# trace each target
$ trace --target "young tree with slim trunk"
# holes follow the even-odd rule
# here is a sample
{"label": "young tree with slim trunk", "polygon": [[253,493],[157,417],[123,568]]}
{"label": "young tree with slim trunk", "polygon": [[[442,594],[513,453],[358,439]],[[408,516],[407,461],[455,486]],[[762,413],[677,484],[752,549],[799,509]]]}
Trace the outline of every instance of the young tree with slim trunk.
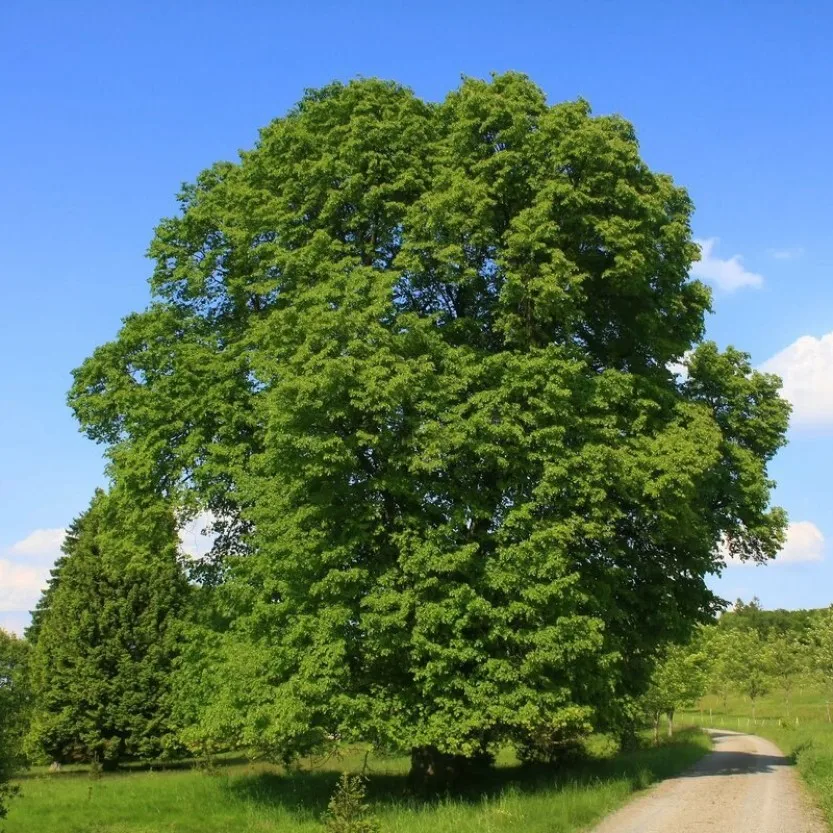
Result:
{"label": "young tree with slim trunk", "polygon": [[777,683],[783,694],[788,716],[790,713],[791,695],[797,679],[807,671],[808,665],[807,647],[793,636],[775,633],[767,640],[765,650],[767,655],[766,663],[773,678]]}
{"label": "young tree with slim trunk", "polygon": [[[430,774],[458,760],[480,760],[501,740],[564,736],[618,720],[628,697],[642,691],[656,647],[711,615],[718,604],[703,579],[720,568],[717,543],[726,538],[734,555],[765,561],[783,542],[785,514],[769,507],[768,461],[784,441],[788,413],[776,378],[753,371],[746,354],[701,343],[710,292],[688,274],[698,252],[690,233],[691,204],[685,191],[641,161],[633,127],[619,117],[594,117],[584,100],[549,106],[542,91],[521,74],[509,73],[486,82],[468,79],[440,104],[426,104],[400,85],[371,79],[309,91],[289,115],[270,124],[237,163],[217,163],[183,191],[181,215],[161,222],[149,251],[156,262],[149,310],[128,318],[117,340],[98,349],[76,373],[70,401],[88,435],[108,445],[117,481],[211,510],[221,521],[222,626],[196,641],[194,661],[214,670],[215,686],[197,712],[205,732],[244,740],[275,755],[291,756],[334,735],[413,749],[415,768]],[[685,381],[667,368],[693,348]]]}
{"label": "young tree with slim trunk", "polygon": [[135,503],[118,489],[109,494],[98,491],[89,508],[73,525],[64,548],[65,557],[47,592],[48,604],[41,605],[32,658],[32,686],[36,705],[27,744],[33,754],[59,761],[78,760],[97,761],[109,769],[125,758],[154,758],[164,753],[172,741],[166,692],[175,646],[173,628],[182,609],[188,588],[178,562],[177,539],[172,514],[163,502]]}
{"label": "young tree with slim trunk", "polygon": [[678,709],[691,704],[704,693],[707,679],[706,670],[706,656],[702,650],[702,646],[699,641],[689,645],[672,645],[667,648],[653,672],[648,690],[643,697],[643,704],[653,720],[655,741],[658,741],[660,717],[664,714],[668,717],[668,734],[670,738],[673,734],[673,725],[675,714]]}
{"label": "young tree with slim trunk", "polygon": [[731,654],[731,633],[720,627],[716,626],[705,629],[703,633],[704,650],[708,658],[707,688],[720,698],[723,709],[726,710],[728,697],[732,690],[734,685]]}
{"label": "young tree with slim trunk", "polygon": [[750,627],[733,629],[727,641],[728,655],[728,672],[736,690],[750,699],[752,708],[752,719],[755,720],[758,699],[770,691],[772,669],[767,645],[758,632]]}

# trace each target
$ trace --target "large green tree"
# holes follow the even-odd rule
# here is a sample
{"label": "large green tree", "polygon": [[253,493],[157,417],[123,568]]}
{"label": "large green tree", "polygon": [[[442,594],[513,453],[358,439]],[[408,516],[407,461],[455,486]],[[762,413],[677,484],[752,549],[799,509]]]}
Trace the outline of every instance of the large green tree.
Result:
{"label": "large green tree", "polygon": [[98,491],[88,510],[73,523],[64,547],[64,557],[45,595],[48,603],[39,605],[30,672],[35,704],[28,744],[33,755],[44,755],[55,760],[96,760],[105,766],[115,765],[123,758],[152,758],[164,753],[172,742],[168,697],[170,668],[175,650],[174,629],[189,590],[179,563],[174,517],[165,504],[159,501],[137,502],[118,489],[110,494]]}
{"label": "large green tree", "polygon": [[28,667],[29,661],[29,646],[27,642],[0,628],[0,820],[6,817],[9,799],[17,790],[9,781],[22,760],[22,742],[29,716],[31,701]]}
{"label": "large green tree", "polygon": [[[769,506],[767,463],[783,442],[789,413],[776,378],[753,371],[746,354],[701,343],[710,292],[688,274],[698,252],[690,232],[691,203],[685,191],[641,161],[633,126],[619,117],[594,117],[584,100],[549,106],[539,87],[512,72],[486,81],[467,79],[440,104],[425,103],[397,84],[368,79],[310,91],[288,115],[271,123],[237,163],[218,163],[181,192],[181,214],[162,222],[150,247],[152,303],[76,371],[70,402],[88,435],[108,446],[113,477],[128,490],[154,491],[186,508],[211,510],[222,528],[215,551],[216,625],[191,643],[186,687],[201,704],[192,714],[207,737],[233,737],[286,757],[333,734],[413,749],[422,763],[441,754],[475,756],[501,738],[567,734],[619,719],[619,705],[643,689],[658,645],[681,638],[718,605],[703,577],[720,569],[720,542],[740,557],[764,560],[779,550],[785,514]],[[667,369],[691,350],[685,380]]]}

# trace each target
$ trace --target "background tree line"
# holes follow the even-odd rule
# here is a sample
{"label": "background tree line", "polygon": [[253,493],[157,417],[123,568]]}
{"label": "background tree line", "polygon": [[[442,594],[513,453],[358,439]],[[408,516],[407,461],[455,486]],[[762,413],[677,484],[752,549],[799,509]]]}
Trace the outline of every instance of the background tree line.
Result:
{"label": "background tree line", "polygon": [[713,624],[699,627],[689,644],[669,646],[654,670],[643,704],[658,731],[660,716],[667,715],[669,733],[673,731],[673,717],[678,709],[691,706],[704,694],[710,693],[720,697],[724,710],[729,694],[743,695],[749,702],[754,720],[758,699],[770,693],[782,697],[785,717],[791,714],[791,699],[797,687],[807,685],[822,688],[826,702],[826,721],[831,722],[830,700],[833,688],[833,608],[814,610],[763,610],[756,598],[749,603],[737,602]]}

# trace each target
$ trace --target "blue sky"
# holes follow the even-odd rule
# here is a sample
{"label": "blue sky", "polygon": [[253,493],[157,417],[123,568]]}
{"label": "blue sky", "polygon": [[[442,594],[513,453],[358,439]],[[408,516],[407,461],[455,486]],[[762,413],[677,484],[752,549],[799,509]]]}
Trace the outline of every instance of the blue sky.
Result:
{"label": "blue sky", "polygon": [[825,2],[542,2],[305,2],[49,2],[5,0],[0,28],[0,74],[2,181],[0,204],[0,285],[5,310],[0,336],[0,623],[20,628],[67,522],[82,509],[103,475],[100,451],[80,435],[64,402],[70,371],[98,344],[114,336],[122,316],[145,305],[150,264],[143,256],[156,221],[174,211],[177,187],[211,163],[252,145],[259,127],[286,111],[306,88],[362,74],[395,78],[429,99],[440,99],[461,77],[511,69],[526,71],[554,101],[585,96],[599,113],[618,112],[636,123],[646,161],[688,188],[697,206],[693,227],[709,253],[700,270],[715,288],[715,314],[709,319],[709,337],[747,349],[755,362],[784,372],[797,410],[790,443],[773,464],[778,499],[796,522],[783,561],[763,568],[731,567],[714,586],[727,597],[759,595],[766,607],[820,606],[833,602],[833,523],[829,519],[833,454],[833,220],[830,99],[832,6]]}

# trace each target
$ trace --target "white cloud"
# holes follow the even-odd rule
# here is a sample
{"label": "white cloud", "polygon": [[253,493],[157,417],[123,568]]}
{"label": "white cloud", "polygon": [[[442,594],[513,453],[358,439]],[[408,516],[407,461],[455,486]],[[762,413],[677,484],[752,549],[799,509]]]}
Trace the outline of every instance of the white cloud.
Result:
{"label": "white cloud", "polygon": [[816,425],[833,423],[833,331],[819,338],[804,335],[761,365],[761,370],[780,375],[784,382],[782,395],[793,404],[792,425]]}
{"label": "white cloud", "polygon": [[691,272],[693,276],[713,285],[722,290],[729,292],[745,287],[760,287],[763,283],[763,277],[759,274],[746,270],[742,263],[740,255],[734,255],[726,260],[715,256],[714,251],[718,242],[718,238],[694,240],[701,248],[701,260],[692,265]]}
{"label": "white cloud", "polygon": [[[46,528],[35,530],[22,539],[4,548],[0,547],[0,627],[9,627],[19,633],[29,621],[28,612],[34,608],[49,579],[50,571],[55,561],[61,554],[61,547],[67,531],[62,528]],[[205,555],[210,550],[216,536],[210,533],[203,534],[204,529],[209,531],[215,517],[209,513],[202,513],[181,527],[179,534],[181,545],[184,552],[194,557]]]}
{"label": "white cloud", "polygon": [[769,249],[768,254],[775,259],[782,260],[792,260],[800,258],[804,253],[803,247],[789,247],[791,248],[773,249]]}
{"label": "white cloud", "polygon": [[206,511],[199,514],[194,518],[182,524],[179,530],[179,538],[182,551],[193,558],[200,558],[209,553],[217,536],[211,530],[215,520],[213,513]]}
{"label": "white cloud", "polygon": [[678,376],[683,380],[687,380],[689,371],[688,364],[690,359],[694,352],[693,349],[685,352],[679,362],[671,362],[667,364],[667,369],[671,372]]}
{"label": "white cloud", "polygon": [[51,567],[62,552],[60,548],[65,536],[65,529],[52,528],[35,530],[24,538],[8,547],[0,550],[0,624],[10,617],[17,625],[21,622],[25,613],[34,607],[47,583]]}
{"label": "white cloud", "polygon": [[33,608],[47,582],[50,566],[36,566],[22,565],[6,559],[0,559],[0,612],[17,611],[26,611]]}
{"label": "white cloud", "polygon": [[66,530],[62,528],[55,529],[38,529],[31,533],[25,538],[9,547],[9,552],[16,555],[25,555],[56,558],[66,534]]}
{"label": "white cloud", "polygon": [[821,561],[823,557],[824,545],[824,536],[814,523],[807,521],[803,521],[790,524],[787,533],[787,539],[783,549],[776,558],[776,562],[785,563],[814,562]]}
{"label": "white cloud", "polygon": [[[824,558],[824,536],[817,526],[809,521],[802,521],[789,524],[784,547],[770,564],[778,564],[818,562]],[[725,545],[721,545],[720,552],[728,566],[756,566],[754,561],[744,561],[729,557]]]}

